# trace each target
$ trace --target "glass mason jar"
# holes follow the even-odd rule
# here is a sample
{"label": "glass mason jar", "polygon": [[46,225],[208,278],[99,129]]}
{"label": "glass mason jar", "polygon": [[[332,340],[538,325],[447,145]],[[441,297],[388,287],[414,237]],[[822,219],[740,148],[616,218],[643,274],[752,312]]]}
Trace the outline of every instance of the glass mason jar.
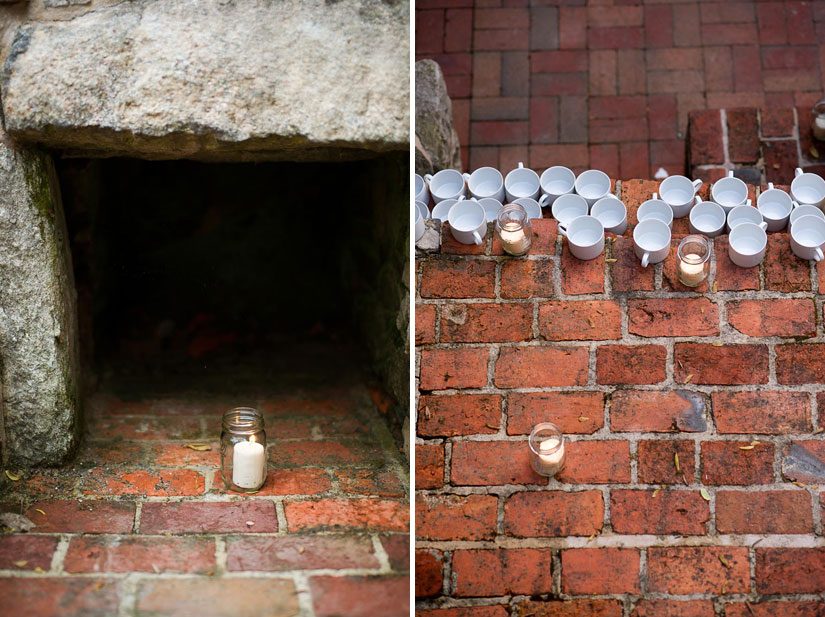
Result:
{"label": "glass mason jar", "polygon": [[551,477],[563,469],[566,458],[564,435],[555,424],[547,422],[535,425],[528,439],[530,451],[531,467],[540,475]]}
{"label": "glass mason jar", "polygon": [[825,141],[825,99],[821,99],[814,105],[812,109],[810,123],[811,131],[815,139],[821,141]]}
{"label": "glass mason jar", "polygon": [[679,261],[679,279],[682,284],[688,287],[697,287],[708,278],[710,267],[710,242],[707,237],[700,235],[687,235],[680,243],[677,250],[677,254]]}
{"label": "glass mason jar", "polygon": [[246,407],[238,407],[223,413],[220,451],[221,455],[221,476],[227,488],[232,491],[241,492],[254,492],[260,489],[265,482],[267,469],[266,440],[263,416],[258,410]]}
{"label": "glass mason jar", "polygon": [[502,207],[497,217],[495,227],[502,244],[503,250],[510,255],[517,256],[524,255],[530,249],[533,234],[531,222],[527,213],[523,206],[513,203]]}

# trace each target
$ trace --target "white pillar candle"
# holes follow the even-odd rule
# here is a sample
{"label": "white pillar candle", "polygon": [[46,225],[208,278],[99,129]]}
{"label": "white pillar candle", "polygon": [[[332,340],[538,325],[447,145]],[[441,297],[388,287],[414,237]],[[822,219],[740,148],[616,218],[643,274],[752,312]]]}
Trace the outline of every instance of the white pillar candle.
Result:
{"label": "white pillar candle", "polygon": [[547,475],[553,475],[557,472],[564,457],[564,445],[559,446],[560,440],[554,437],[542,441],[539,446],[539,454],[538,456],[540,472]]}
{"label": "white pillar candle", "polygon": [[820,115],[816,117],[816,118],[812,126],[812,130],[813,134],[816,139],[821,141],[825,140],[825,117]]}
{"label": "white pillar candle", "polygon": [[245,441],[234,444],[232,482],[237,486],[241,488],[257,488],[263,483],[265,466],[265,450],[262,444],[254,441]]}
{"label": "white pillar candle", "polygon": [[[702,283],[705,278],[704,267],[704,263],[693,264],[686,261],[680,261],[680,279],[685,286],[695,287]],[[685,257],[691,261],[702,259],[699,255],[690,254]]]}
{"label": "white pillar candle", "polygon": [[524,253],[529,249],[530,241],[525,233],[524,229],[520,226],[512,230],[507,229],[507,224],[500,231],[502,246],[507,253],[516,255],[520,255]]}

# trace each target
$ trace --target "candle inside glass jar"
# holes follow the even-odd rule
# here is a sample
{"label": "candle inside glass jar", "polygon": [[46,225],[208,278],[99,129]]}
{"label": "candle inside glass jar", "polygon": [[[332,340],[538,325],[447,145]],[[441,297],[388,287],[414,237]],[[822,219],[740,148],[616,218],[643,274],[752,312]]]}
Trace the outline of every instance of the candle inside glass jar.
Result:
{"label": "candle inside glass jar", "polygon": [[233,467],[232,482],[240,488],[258,488],[263,482],[265,466],[266,468],[265,451],[263,445],[254,441],[243,441],[235,444],[233,456]]}
{"label": "candle inside glass jar", "polygon": [[681,278],[683,283],[688,286],[697,286],[705,280],[705,266],[701,256],[696,254],[689,254],[685,256],[686,261],[680,261]]}
{"label": "candle inside glass jar", "polygon": [[537,459],[537,469],[538,473],[548,476],[553,476],[560,470],[564,457],[564,446],[560,439],[552,437],[539,442],[539,453]]}
{"label": "candle inside glass jar", "polygon": [[524,254],[529,248],[529,240],[521,224],[516,221],[507,221],[501,226],[500,235],[503,249],[507,252],[513,254]]}
{"label": "candle inside glass jar", "polygon": [[825,141],[825,119],[822,115],[818,115],[812,125],[812,131],[815,138],[820,141]]}

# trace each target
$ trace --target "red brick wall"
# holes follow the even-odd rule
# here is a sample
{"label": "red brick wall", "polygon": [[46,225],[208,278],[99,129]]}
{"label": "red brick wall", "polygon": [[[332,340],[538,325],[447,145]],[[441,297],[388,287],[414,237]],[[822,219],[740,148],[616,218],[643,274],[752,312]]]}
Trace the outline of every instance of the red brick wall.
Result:
{"label": "red brick wall", "polygon": [[[716,238],[711,280],[694,291],[678,284],[674,250],[685,231],[683,219],[676,222],[672,253],[662,265],[643,270],[633,254],[631,233],[608,242],[605,256],[585,263],[571,257],[553,219],[534,220],[537,239],[528,257],[506,258],[488,233],[486,246],[468,249],[445,238],[441,252],[418,259],[416,274],[416,335],[419,389],[416,450],[416,588],[418,617],[599,616],[649,617],[662,615],[748,617],[821,614],[825,579],[825,551],[821,515],[825,493],[825,446],[819,408],[825,401],[825,352],[822,318],[825,267],[796,259],[789,251],[787,233],[771,234],[764,265],[747,271],[734,266],[726,255],[727,236]],[[555,421],[570,438],[566,469],[550,482],[531,471],[526,436],[538,421]],[[658,185],[635,179],[617,186],[635,224],[635,209]]]}

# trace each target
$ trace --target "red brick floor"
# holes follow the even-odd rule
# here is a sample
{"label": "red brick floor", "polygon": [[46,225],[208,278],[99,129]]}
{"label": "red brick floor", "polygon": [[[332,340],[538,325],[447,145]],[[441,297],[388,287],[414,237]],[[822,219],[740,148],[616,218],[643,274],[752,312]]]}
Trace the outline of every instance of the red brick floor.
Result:
{"label": "red brick floor", "polygon": [[825,2],[777,1],[696,2],[676,0],[475,0],[419,0],[416,4],[416,59],[433,58],[441,64],[454,105],[454,121],[462,143],[464,168],[488,165],[507,171],[521,161],[539,170],[560,163],[577,170],[594,166],[617,178],[648,178],[661,166],[671,173],[684,173],[684,140],[689,110],[744,107],[808,107],[822,96],[825,67]]}
{"label": "red brick floor", "polygon": [[[31,532],[0,535],[0,616],[200,616],[400,617],[409,615],[409,505],[406,463],[364,387],[329,381],[261,397],[206,398],[194,395],[125,401],[113,395],[99,394],[89,403],[88,436],[76,461],[65,468],[18,471],[20,479],[13,482],[3,473],[0,482],[0,511],[23,513],[37,525]],[[265,487],[252,497],[228,493],[218,477],[220,413],[237,404],[254,404],[264,411],[269,444],[270,469]],[[207,452],[187,448],[185,444],[208,444]]]}
{"label": "red brick floor", "polygon": [[[825,585],[825,416],[825,339],[822,321],[825,266],[793,257],[786,232],[770,233],[765,261],[757,268],[741,269],[728,260],[726,234],[715,239],[710,279],[694,290],[678,282],[676,248],[687,230],[684,219],[675,220],[671,253],[662,264],[641,269],[630,237],[638,206],[659,188],[657,182],[636,179],[618,183],[619,196],[628,205],[630,228],[624,237],[611,238],[602,257],[584,262],[573,259],[552,218],[533,221],[536,241],[525,258],[506,257],[491,235],[475,254],[461,254],[454,243],[443,242],[440,252],[420,256],[416,263],[416,342],[419,361],[416,438],[416,613],[418,617],[734,617],[823,616]],[[537,475],[530,467],[526,440],[534,424],[554,421],[568,436],[566,468],[552,480]]]}

